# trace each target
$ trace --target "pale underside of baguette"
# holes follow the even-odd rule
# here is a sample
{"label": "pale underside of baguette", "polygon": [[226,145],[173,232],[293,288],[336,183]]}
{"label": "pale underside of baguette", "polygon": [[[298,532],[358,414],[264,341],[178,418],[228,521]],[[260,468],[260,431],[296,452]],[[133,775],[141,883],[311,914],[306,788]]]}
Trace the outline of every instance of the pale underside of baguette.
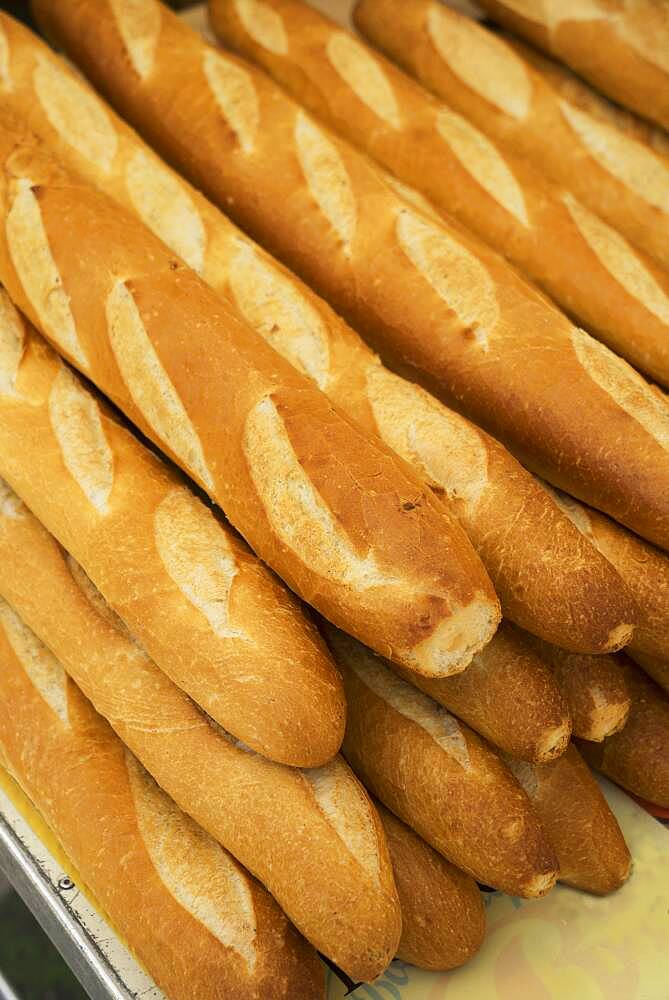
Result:
{"label": "pale underside of baguette", "polygon": [[[245,318],[278,352],[317,383],[331,398],[411,464],[439,495],[451,501],[491,576],[507,617],[547,640],[579,652],[608,651],[611,647],[608,628],[616,618],[628,616],[619,582],[588,549],[531,478],[503,448],[416,385],[390,373],[328,306],[243,234],[219,211],[168,169],[40,40],[8,18],[0,19],[11,55],[12,90],[5,98],[18,112],[29,113],[32,125],[69,165],[135,212],[218,291],[230,298]],[[94,116],[100,130],[115,142],[116,153],[110,170],[86,153],[86,120]],[[50,90],[47,98],[35,85],[36,73],[45,69],[69,113],[54,117]],[[151,17],[151,34],[145,38],[146,25],[136,24],[138,51],[155,53],[155,22]],[[132,23],[120,22],[131,55]],[[569,586],[552,571],[555,560],[561,564]],[[514,502],[508,516],[500,518],[498,508]]]}

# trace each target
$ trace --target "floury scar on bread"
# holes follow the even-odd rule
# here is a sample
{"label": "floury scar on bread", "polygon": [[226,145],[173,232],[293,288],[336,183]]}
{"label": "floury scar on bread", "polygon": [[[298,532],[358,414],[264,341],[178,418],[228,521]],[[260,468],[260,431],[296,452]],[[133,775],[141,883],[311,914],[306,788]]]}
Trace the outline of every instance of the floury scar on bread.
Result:
{"label": "floury scar on bread", "polygon": [[211,23],[224,42],[259,65],[320,120],[368,154],[403,181],[422,191],[448,220],[453,217],[525,273],[580,324],[639,369],[664,384],[669,384],[669,272],[633,247],[570,194],[552,185],[532,165],[499,147],[469,121],[431,95],[380,54],[305,3],[294,0],[263,0],[267,18],[273,17],[284,33],[285,48],[266,43],[244,0],[210,0]]}
{"label": "floury scar on bread", "polygon": [[293,928],[272,898],[235,860],[188,817],[160,789],[69,678],[58,661],[0,597],[0,700],[12,710],[0,712],[0,764],[7,768],[33,802],[119,932],[170,1000],[219,1000],[225,995],[247,1000],[291,1000],[297,995],[319,1000],[324,994],[323,972],[316,954]]}
{"label": "floury scar on bread", "polygon": [[515,40],[492,31],[435,0],[414,0],[410,3],[396,3],[392,0],[360,0],[355,7],[354,20],[361,33],[425,86],[509,152],[528,159],[536,168],[655,259],[669,269],[669,138],[610,104],[571,74]]}
{"label": "floury scar on bread", "polygon": [[566,320],[490,251],[456,229],[436,224],[397,196],[370,161],[327,132],[256,69],[209,47],[165,8],[151,4],[152,57],[140,75],[133,66],[117,21],[109,5],[67,2],[33,5],[42,26],[145,134],[260,241],[264,242],[320,291],[390,360],[503,440],[523,462],[550,481],[611,514],[660,545],[669,545],[669,408],[628,365]]}
{"label": "floury scar on bread", "polygon": [[558,94],[585,110],[600,121],[614,126],[617,130],[649,147],[665,158],[665,163],[669,154],[669,133],[665,129],[650,122],[607,98],[562,63],[556,61],[514,35],[496,28],[496,33],[510,42],[516,51],[522,54]]}
{"label": "floury scar on bread", "polygon": [[440,676],[464,669],[475,651],[490,639],[499,621],[499,606],[487,574],[461,527],[434,495],[395,454],[335,409],[315,385],[283,359],[190,269],[132,215],[68,172],[9,114],[0,121],[0,192],[3,228],[0,243],[0,278],[23,311],[132,421],[203,485],[254,549],[295,590],[325,614],[415,671]]}
{"label": "floury scar on bread", "polygon": [[[602,652],[624,643],[636,615],[618,575],[582,539],[544,491],[503,446],[420,388],[385,369],[363,341],[312,291],[241,232],[223,214],[167,167],[82,79],[34,35],[11,18],[0,14],[0,25],[10,57],[11,89],[3,94],[4,103],[23,117],[65,164],[130,209],[236,307],[251,326],[300,371],[309,376],[339,406],[409,462],[457,514],[490,575],[506,616],[544,639],[579,652]],[[85,121],[96,119],[98,131],[114,138],[116,153],[110,165],[104,165],[86,140]]]}
{"label": "floury scar on bread", "polygon": [[260,564],[236,535],[190,492],[183,482],[123,427],[24,321],[4,292],[0,290],[0,471],[85,570],[163,670],[219,723],[258,751],[290,764],[319,765],[336,753],[343,734],[345,707],[339,678],[325,647],[295,598]]}
{"label": "floury scar on bread", "polygon": [[481,6],[496,20],[564,62],[616,101],[669,129],[669,13],[665,0],[590,0],[586,3],[563,0],[481,0]]}
{"label": "floury scar on bread", "polygon": [[[505,615],[526,629],[558,645],[581,652],[603,652],[624,644],[637,614],[615,571],[581,538],[544,491],[503,446],[420,388],[385,369],[363,341],[313,292],[242,233],[223,214],[171,170],[138,138],[67,65],[33,34],[12,19],[0,14],[0,25],[10,57],[11,90],[4,91],[3,102],[26,120],[64,163],[138,215],[149,227],[237,308],[250,325],[299,370],[310,377],[339,406],[403,457],[451,506],[467,532],[493,581]],[[85,124],[91,118],[116,146],[112,164],[104,164],[86,139]]]}
{"label": "floury scar on bread", "polygon": [[30,626],[164,790],[190,815],[264,884],[300,931],[354,979],[369,979],[381,973],[394,954],[400,934],[399,907],[380,821],[367,795],[339,756],[320,768],[298,770],[269,762],[211,723],[158,668],[134,640],[77,563],[57,543],[10,489],[0,481],[0,560],[7,571],[0,580],[0,592]]}

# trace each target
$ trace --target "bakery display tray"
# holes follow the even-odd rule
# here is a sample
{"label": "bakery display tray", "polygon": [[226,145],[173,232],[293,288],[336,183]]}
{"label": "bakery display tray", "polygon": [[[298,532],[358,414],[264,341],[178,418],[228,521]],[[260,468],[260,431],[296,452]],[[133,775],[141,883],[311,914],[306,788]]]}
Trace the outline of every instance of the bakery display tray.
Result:
{"label": "bakery display tray", "polygon": [[[354,1000],[517,1000],[518,996],[542,1000],[560,1000],[569,996],[593,1000],[669,1000],[669,865],[669,831],[620,790],[602,779],[602,787],[629,844],[634,860],[633,874],[622,890],[601,899],[558,885],[545,899],[528,901],[493,892],[485,894],[488,930],[482,950],[465,968],[448,973],[429,973],[397,961],[373,984],[362,984],[353,993]],[[15,887],[93,1000],[161,1000],[164,996],[109,925],[37,813],[9,777],[0,768],[0,869]],[[348,993],[347,985],[327,969],[327,1000],[342,1000]],[[0,1000],[16,1000],[11,992],[4,994],[0,979]]]}

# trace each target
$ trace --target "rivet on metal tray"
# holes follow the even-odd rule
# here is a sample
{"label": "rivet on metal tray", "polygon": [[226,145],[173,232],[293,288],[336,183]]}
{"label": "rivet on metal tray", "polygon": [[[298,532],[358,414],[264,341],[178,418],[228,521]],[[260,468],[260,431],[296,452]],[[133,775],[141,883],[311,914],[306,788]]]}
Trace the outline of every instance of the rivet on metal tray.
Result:
{"label": "rivet on metal tray", "polygon": [[68,877],[66,876],[61,878],[58,882],[57,886],[60,891],[67,891],[72,890],[75,886],[73,881]]}

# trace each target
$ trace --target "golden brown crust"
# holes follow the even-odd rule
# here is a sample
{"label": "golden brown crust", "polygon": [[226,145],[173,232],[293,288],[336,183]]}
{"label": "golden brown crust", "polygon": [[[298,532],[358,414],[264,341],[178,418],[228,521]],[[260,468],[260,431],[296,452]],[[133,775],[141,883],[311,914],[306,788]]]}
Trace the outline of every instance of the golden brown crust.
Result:
{"label": "golden brown crust", "polygon": [[[44,24],[127,117],[254,236],[292,265],[392,361],[393,366],[412,376],[499,437],[536,472],[625,521],[644,536],[669,546],[669,456],[662,443],[669,410],[626,365],[575,329],[494,255],[455,229],[438,228],[399,199],[369,161],[321,129],[260,72],[210,48],[165,10],[162,15],[160,48],[151,74],[141,79],[128,70],[126,50],[113,18],[98,4],[71,0],[40,9]],[[242,120],[232,129],[221,107],[230,111],[231,79],[246,94]],[[202,68],[203,60],[216,62],[214,88]],[[555,380],[555,357],[560,359],[561,379]],[[571,387],[569,401],[560,387],[567,380]],[[454,272],[467,278],[450,281]]]}
{"label": "golden brown crust", "polygon": [[664,4],[646,0],[609,0],[591,3],[580,11],[578,5],[568,7],[560,0],[523,0],[520,14],[517,3],[504,0],[482,0],[482,7],[496,19],[540,48],[561,59],[609,97],[669,129],[669,14]]}
{"label": "golden brown crust", "polygon": [[10,490],[0,481],[0,554],[7,571],[0,581],[0,591],[56,655],[77,683],[166,792],[264,883],[293,921],[320,949],[356,979],[371,978],[381,972],[394,953],[400,933],[399,907],[381,824],[366,793],[340,757],[319,768],[298,770],[269,762],[212,724],[156,666],[125,629],[81,570]]}
{"label": "golden brown crust", "polygon": [[574,746],[570,744],[565,753],[556,762],[540,765],[532,765],[504,756],[506,763],[528,795],[558,858],[561,882],[595,894],[607,894],[619,888],[630,875],[631,857],[618,823],[592,774]]}
{"label": "golden brown crust", "polygon": [[349,709],[343,750],[348,761],[373,794],[451,862],[481,882],[510,893],[530,897],[544,895],[553,885],[557,876],[556,862],[527,798],[501,762],[480,737],[410,685],[396,677],[371,651],[328,626],[326,636],[344,676]]}
{"label": "golden brown crust", "polygon": [[669,690],[669,556],[596,511],[588,510],[584,513],[590,526],[590,536],[600,551],[615,567],[631,592],[640,610],[638,625],[626,650],[630,656],[642,665],[658,683]]}
{"label": "golden brown crust", "polygon": [[499,443],[484,432],[475,430],[487,452],[487,484],[475,503],[457,502],[455,509],[481,557],[499,594],[505,616],[519,626],[548,641],[575,652],[601,653],[620,648],[629,638],[640,614],[632,594],[606,560],[593,558],[593,544],[578,544],[571,525],[567,527],[553,499]]}
{"label": "golden brown crust", "polygon": [[626,651],[630,658],[645,670],[645,671],[665,692],[669,693],[669,659],[662,657],[658,657],[642,651],[637,647],[626,647]]}
{"label": "golden brown crust", "polygon": [[485,912],[481,894],[475,881],[446,860],[405,824],[376,801],[375,805],[379,813],[387,839],[402,911],[402,935],[396,957],[419,967],[435,971],[449,970],[464,964],[480,949],[485,933]]}
{"label": "golden brown crust", "polygon": [[[619,625],[634,620],[635,613],[617,575],[572,526],[538,484],[500,444],[416,386],[390,373],[347,325],[319,297],[249,239],[218,210],[164,164],[44,43],[11,18],[0,15],[11,59],[12,91],[5,94],[5,102],[18,112],[67,165],[136,213],[177,253],[199,268],[206,281],[235,305],[251,325],[284,357],[314,380],[334,402],[411,463],[444,501],[451,503],[490,574],[506,615],[523,627],[556,644],[580,652],[601,652],[610,648],[610,633]],[[54,121],[35,79],[48,64],[51,82],[73,87],[72,104],[83,122],[85,109],[96,108],[118,146],[109,170],[82,152],[82,134],[68,122]],[[176,212],[180,225],[169,226]]]}
{"label": "golden brown crust", "polygon": [[571,719],[568,704],[549,667],[525,639],[524,633],[504,620],[490,643],[476,655],[467,670],[455,677],[438,679],[418,678],[400,670],[400,674],[465,722],[497,747],[518,758],[536,763],[543,763],[561,755],[567,747],[571,733]]}
{"label": "golden brown crust", "polygon": [[[0,290],[0,330],[6,337],[17,330],[23,342],[10,385],[0,392],[0,472],[74,556],[160,667],[218,722],[255,749],[281,761],[306,766],[322,764],[337,752],[343,733],[345,708],[340,680],[320,637],[294,597],[259,563],[236,534],[192,495],[180,478],[143,447],[69,371],[39,336],[25,327],[4,292]],[[0,368],[11,352],[0,349]]]}
{"label": "golden brown crust", "polygon": [[631,707],[628,721],[623,730],[611,736],[599,744],[580,742],[579,749],[589,764],[629,791],[665,808],[669,807],[669,697],[626,657],[619,654],[616,658],[631,696]]}
{"label": "golden brown crust", "polygon": [[[607,98],[588,84],[565,65],[548,56],[514,35],[497,28],[496,33],[520,53],[544,78],[556,92],[603,123],[612,125],[621,132],[658,153],[665,164],[669,164],[669,134],[662,128],[649,122]],[[635,145],[628,148],[639,150]]]}
{"label": "golden brown crust", "polygon": [[434,98],[382,56],[306,4],[292,0],[263,0],[264,16],[276,18],[286,40],[285,49],[267,45],[251,14],[239,17],[244,6],[229,0],[214,0],[210,5],[212,25],[242,55],[261,66],[295,98],[323,121],[401,179],[426,194],[448,222],[452,216],[519,268],[587,329],[652,378],[669,385],[669,275],[651,259],[638,252],[525,161],[503,151],[470,122]]}
{"label": "golden brown crust", "polygon": [[[488,578],[462,529],[409,469],[391,451],[333,408],[325,396],[238,318],[238,314],[137,221],[104,196],[77,181],[41,152],[35,140],[5,121],[1,160],[4,165],[5,211],[8,215],[24,179],[18,219],[33,234],[39,220],[70,303],[72,323],[93,379],[138,426],[203,486],[256,551],[291,587],[330,618],[418,672],[444,675],[464,668],[474,652],[489,639],[499,621],[499,609]],[[0,270],[9,289],[29,316],[57,340],[55,327],[37,314],[35,300],[45,276],[35,275],[26,289],[27,271],[44,263],[18,256],[19,235],[11,229],[0,251]],[[171,46],[163,31],[158,58],[170,57]],[[68,350],[63,335],[59,347]]]}
{"label": "golden brown crust", "polygon": [[[301,938],[266,891],[159,790],[54,660],[52,664],[54,683],[60,685],[64,717],[57,716],[17,655],[17,630],[26,628],[0,599],[0,687],[3,702],[13,711],[0,713],[0,745],[13,774],[40,812],[116,927],[161,988],[175,1000],[218,1000],[231,995],[257,1000],[291,998],[298,993],[317,1000],[324,994],[323,971],[314,950]],[[34,656],[44,656],[44,647],[28,635]],[[156,822],[161,826],[162,840],[153,837]]]}
{"label": "golden brown crust", "polygon": [[569,653],[525,633],[525,640],[549,666],[570,710],[573,734],[581,739],[599,742],[626,725],[630,709],[630,698],[623,673],[615,656],[609,655],[592,656]]}
{"label": "golden brown crust", "polygon": [[[669,162],[666,134],[660,129],[652,129],[599,96],[584,83],[511,37],[494,33],[433,0],[417,0],[410,4],[396,4],[391,0],[360,0],[355,9],[355,22],[365,36],[455,110],[464,115],[510,153],[527,158],[543,174],[578,197],[587,206],[665,267],[669,266],[669,205],[667,201],[667,178]],[[594,48],[606,52],[602,43]]]}
{"label": "golden brown crust", "polygon": [[669,559],[667,555],[599,512],[580,504],[567,495],[551,491],[556,502],[581,532],[617,570],[637,605],[636,627],[631,640],[626,647],[626,652],[648,672],[665,690],[669,688]]}

